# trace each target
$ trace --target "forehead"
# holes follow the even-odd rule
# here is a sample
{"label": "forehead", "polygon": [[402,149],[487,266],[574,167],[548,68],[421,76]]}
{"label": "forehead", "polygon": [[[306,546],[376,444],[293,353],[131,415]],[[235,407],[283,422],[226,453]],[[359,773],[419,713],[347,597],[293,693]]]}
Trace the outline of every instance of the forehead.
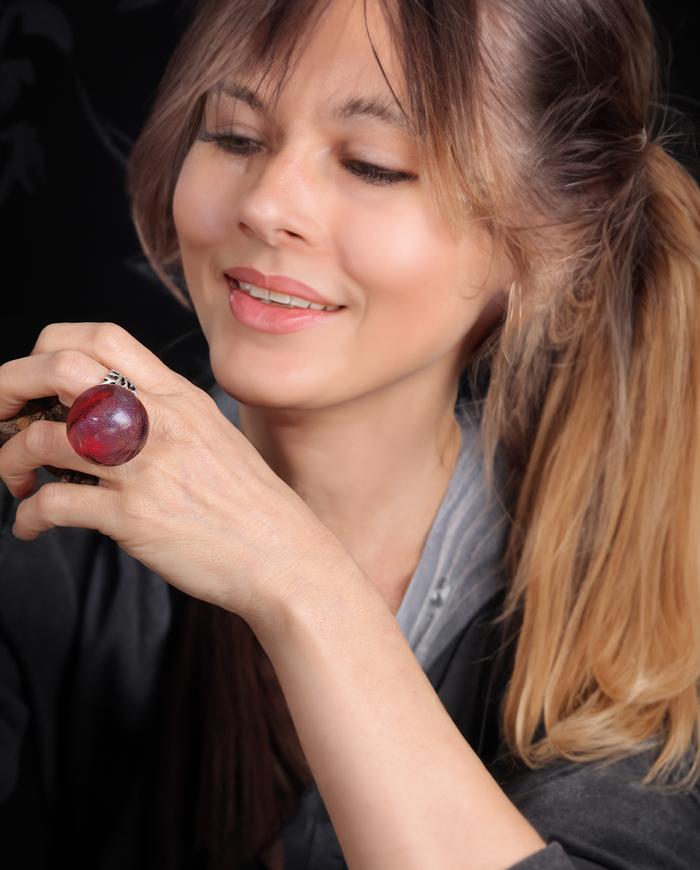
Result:
{"label": "forehead", "polygon": [[259,114],[272,115],[279,100],[297,106],[303,103],[315,107],[322,106],[323,114],[338,120],[370,119],[409,133],[411,123],[405,112],[406,104],[400,65],[379,3],[360,0],[334,0],[322,12],[319,19],[296,39],[283,73],[274,61],[264,67],[253,59],[219,82],[213,91],[221,98],[243,102]]}

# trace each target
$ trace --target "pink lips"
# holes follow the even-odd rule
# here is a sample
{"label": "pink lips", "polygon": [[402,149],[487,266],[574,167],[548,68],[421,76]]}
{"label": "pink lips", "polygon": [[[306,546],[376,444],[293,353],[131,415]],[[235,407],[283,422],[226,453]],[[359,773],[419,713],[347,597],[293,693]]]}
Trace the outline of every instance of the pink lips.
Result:
{"label": "pink lips", "polygon": [[235,267],[224,271],[224,274],[233,279],[253,284],[261,288],[296,296],[314,303],[326,306],[330,306],[338,304],[322,297],[310,287],[289,277],[277,275],[267,276],[252,267]]}
{"label": "pink lips", "polygon": [[[255,298],[239,287],[239,280],[268,289],[273,289],[295,295],[303,295],[297,288],[302,287],[311,302],[309,288],[291,279],[280,280],[277,276],[273,282],[265,281],[263,274],[251,269],[237,268],[226,271],[225,276],[230,288],[229,293],[229,304],[231,312],[238,322],[256,331],[277,334],[292,333],[330,322],[345,310],[345,306],[330,311],[270,304]],[[314,298],[319,297],[312,291]],[[318,304],[327,304],[323,300]]]}

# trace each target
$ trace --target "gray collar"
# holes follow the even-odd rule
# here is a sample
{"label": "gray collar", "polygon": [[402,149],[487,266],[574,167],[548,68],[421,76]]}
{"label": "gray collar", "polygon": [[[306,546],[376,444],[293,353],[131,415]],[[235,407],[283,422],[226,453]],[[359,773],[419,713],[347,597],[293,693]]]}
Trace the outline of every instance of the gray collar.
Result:
{"label": "gray collar", "polygon": [[[501,565],[508,529],[507,514],[503,501],[504,465],[496,462],[497,492],[487,491],[483,473],[483,460],[479,432],[478,402],[463,400],[457,403],[455,415],[461,429],[461,447],[448,487],[434,519],[418,564],[395,617],[421,665],[426,671],[453,639],[460,634],[490,599],[503,588],[505,581]],[[223,414],[240,430],[238,403],[217,384],[209,391]]]}

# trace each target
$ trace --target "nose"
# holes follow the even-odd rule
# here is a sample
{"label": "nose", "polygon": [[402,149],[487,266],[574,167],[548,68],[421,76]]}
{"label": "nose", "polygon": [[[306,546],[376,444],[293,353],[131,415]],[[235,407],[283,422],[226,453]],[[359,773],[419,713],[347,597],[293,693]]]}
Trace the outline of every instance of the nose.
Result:
{"label": "nose", "polygon": [[249,186],[239,201],[238,227],[245,235],[254,236],[273,247],[291,244],[313,246],[320,243],[322,230],[320,191],[317,180],[302,156],[281,152],[258,158],[260,164],[251,169]]}

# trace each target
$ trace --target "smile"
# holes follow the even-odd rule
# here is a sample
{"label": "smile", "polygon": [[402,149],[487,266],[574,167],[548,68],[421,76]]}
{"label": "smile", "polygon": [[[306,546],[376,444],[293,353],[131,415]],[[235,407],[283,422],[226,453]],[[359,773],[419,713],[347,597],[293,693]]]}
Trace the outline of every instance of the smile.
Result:
{"label": "smile", "polygon": [[333,311],[338,310],[341,306],[323,306],[295,296],[264,289],[252,284],[234,279],[230,279],[238,288],[254,298],[271,305],[277,304],[284,307],[316,310],[321,311]]}

